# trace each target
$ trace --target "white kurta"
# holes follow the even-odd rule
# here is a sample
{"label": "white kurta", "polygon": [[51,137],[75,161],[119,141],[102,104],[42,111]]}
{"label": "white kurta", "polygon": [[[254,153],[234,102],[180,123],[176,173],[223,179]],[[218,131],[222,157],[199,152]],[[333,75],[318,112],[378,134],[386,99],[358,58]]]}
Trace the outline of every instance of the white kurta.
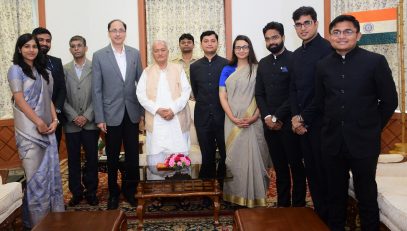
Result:
{"label": "white kurta", "polygon": [[[181,95],[178,99],[174,100],[172,98],[165,70],[161,70],[158,83],[156,100],[155,102],[147,98],[146,89],[146,80],[148,77],[146,71],[143,72],[137,85],[137,96],[140,103],[146,110],[154,115],[153,128],[153,132],[147,132],[146,141],[146,145],[147,161],[148,165],[153,166],[160,162],[164,162],[166,157],[173,153],[184,153],[186,156],[190,147],[189,131],[182,133],[181,127],[178,118],[177,113],[184,109],[188,101],[191,92],[191,88],[184,71],[181,72],[181,86],[182,90]],[[173,119],[168,121],[164,119],[157,113],[156,113],[159,108],[170,108],[175,115]],[[159,174],[154,168],[150,168],[150,171],[157,175]]]}

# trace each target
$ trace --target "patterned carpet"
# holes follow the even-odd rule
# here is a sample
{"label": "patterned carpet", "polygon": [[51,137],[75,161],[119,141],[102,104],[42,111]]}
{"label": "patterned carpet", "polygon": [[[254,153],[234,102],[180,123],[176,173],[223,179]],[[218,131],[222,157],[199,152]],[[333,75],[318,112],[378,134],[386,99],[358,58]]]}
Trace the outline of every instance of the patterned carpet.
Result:
{"label": "patterned carpet", "polygon": [[[179,231],[200,230],[204,231],[209,230],[232,230],[233,218],[233,212],[240,207],[223,201],[221,203],[220,222],[221,226],[215,227],[213,224],[213,206],[206,202],[204,198],[186,198],[184,201],[188,203],[181,204],[179,199],[175,199],[170,198],[164,200],[161,207],[153,206],[151,203],[147,205],[146,210],[144,224],[144,230],[174,230]],[[97,195],[100,201],[99,206],[89,206],[84,200],[80,204],[74,207],[67,207],[67,211],[85,211],[106,210],[108,193],[107,184],[107,174],[99,171],[99,185]],[[129,230],[135,230],[137,223],[135,208],[131,206],[121,198],[120,207],[127,215]],[[67,204],[72,195],[69,191],[68,186],[68,176],[67,159],[61,160],[61,169],[65,203]],[[271,182],[268,193],[267,203],[267,207],[276,207],[276,192],[274,171],[270,170]],[[307,193],[307,200],[308,206],[312,206],[310,199],[309,193]]]}

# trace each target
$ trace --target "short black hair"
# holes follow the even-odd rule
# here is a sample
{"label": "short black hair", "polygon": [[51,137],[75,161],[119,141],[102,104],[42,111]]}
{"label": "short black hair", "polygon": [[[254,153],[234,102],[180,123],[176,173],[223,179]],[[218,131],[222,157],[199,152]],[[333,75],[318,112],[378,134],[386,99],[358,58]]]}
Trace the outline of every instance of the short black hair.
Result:
{"label": "short black hair", "polygon": [[71,42],[76,41],[81,41],[86,48],[86,39],[83,37],[79,35],[76,35],[72,37],[69,41],[69,44],[70,46]]}
{"label": "short black hair", "polygon": [[269,22],[263,29],[263,35],[265,35],[265,33],[269,30],[273,29],[278,31],[281,36],[284,36],[284,28],[283,24],[282,24],[278,22],[272,21],[274,22]]}
{"label": "short black hair", "polygon": [[332,21],[329,25],[329,31],[331,34],[331,31],[335,25],[341,22],[343,22],[347,21],[352,23],[356,29],[356,32],[359,33],[360,31],[360,26],[359,22],[354,16],[350,15],[340,15],[333,19]]}
{"label": "short black hair", "polygon": [[35,37],[36,36],[40,34],[46,34],[50,35],[51,39],[52,37],[52,36],[49,30],[43,27],[38,27],[36,28],[32,31],[32,33]]}
{"label": "short black hair", "polygon": [[292,17],[293,21],[298,21],[301,16],[305,16],[310,15],[313,20],[316,21],[317,21],[317,14],[313,7],[307,6],[303,6],[294,11]]}
{"label": "short black hair", "polygon": [[202,34],[200,36],[200,42],[202,42],[203,38],[203,37],[213,35],[215,35],[216,40],[218,40],[218,36],[215,31],[210,30],[202,32]]}
{"label": "short black hair", "polygon": [[182,34],[179,38],[179,44],[182,40],[186,39],[188,40],[192,40],[192,41],[194,45],[194,37],[189,33],[186,33]]}
{"label": "short black hair", "polygon": [[109,32],[112,23],[117,21],[122,23],[125,29],[126,30],[127,30],[127,26],[122,20],[118,19],[114,19],[108,23],[108,30]]}

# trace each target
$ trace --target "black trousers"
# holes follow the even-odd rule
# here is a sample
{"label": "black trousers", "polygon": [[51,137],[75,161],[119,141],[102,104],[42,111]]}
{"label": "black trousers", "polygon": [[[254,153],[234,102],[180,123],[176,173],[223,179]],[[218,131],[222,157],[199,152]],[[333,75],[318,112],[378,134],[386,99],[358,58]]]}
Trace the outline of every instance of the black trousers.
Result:
{"label": "black trousers", "polygon": [[107,126],[106,141],[107,164],[108,168],[108,185],[110,197],[118,197],[120,193],[120,189],[117,183],[117,177],[119,166],[119,157],[122,144],[123,144],[125,153],[124,174],[122,177],[122,192],[126,197],[130,197],[134,196],[140,178],[139,165],[139,123],[132,123],[126,109],[122,123],[118,126]]}
{"label": "black trousers", "polygon": [[[75,196],[81,197],[85,192],[85,196],[96,196],[97,189],[98,185],[98,148],[99,130],[87,130],[83,129],[79,132],[71,133],[65,133],[66,139],[66,145],[68,154],[69,188],[72,194]],[[86,162],[84,168],[84,170],[81,174],[81,146],[83,146],[85,153]]]}
{"label": "black trousers", "polygon": [[304,160],[307,179],[309,188],[313,202],[315,211],[320,217],[324,222],[327,222],[328,213],[327,200],[327,183],[325,167],[323,162],[320,143],[321,139],[320,134],[320,128],[322,127],[315,123],[313,126],[308,128],[308,132],[301,136],[300,137],[300,142]]}
{"label": "black trousers", "polygon": [[[269,149],[270,154],[276,174],[277,198],[277,206],[280,207],[305,207],[306,185],[306,181],[304,165],[302,159],[302,155],[298,136],[284,126],[282,130],[274,131],[264,127],[264,133]],[[291,193],[291,178],[292,180],[292,196]]]}
{"label": "black trousers", "polygon": [[[226,157],[224,131],[224,126],[217,126],[212,118],[212,122],[206,127],[197,127],[196,125],[197,136],[202,155],[202,162],[199,177],[204,178],[224,177],[226,171],[225,160]],[[216,151],[217,147],[219,150],[220,158],[221,158],[216,169]]]}
{"label": "black trousers", "polygon": [[349,170],[352,172],[353,184],[358,204],[362,230],[369,231],[378,231],[380,226],[378,202],[377,201],[377,185],[375,179],[378,155],[365,158],[354,158],[350,157],[347,147],[343,143],[340,153],[336,155],[324,155],[327,168],[328,190],[328,200],[329,210],[328,225],[332,231],[345,231],[346,216],[348,200]]}
{"label": "black trousers", "polygon": [[55,132],[56,139],[57,143],[58,150],[59,152],[60,143],[62,136],[63,125],[62,124],[58,124],[56,129]]}

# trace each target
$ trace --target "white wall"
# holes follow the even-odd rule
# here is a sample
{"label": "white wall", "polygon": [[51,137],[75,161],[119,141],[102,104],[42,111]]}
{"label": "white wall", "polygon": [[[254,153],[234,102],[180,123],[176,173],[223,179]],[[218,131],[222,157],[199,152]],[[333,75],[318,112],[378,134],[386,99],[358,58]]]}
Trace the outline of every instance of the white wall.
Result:
{"label": "white wall", "polygon": [[51,32],[53,36],[52,45],[50,54],[61,58],[64,64],[72,60],[72,56],[69,51],[69,39],[75,35],[83,35],[87,41],[88,49],[87,57],[91,60],[93,52],[109,44],[107,25],[112,19],[122,19],[127,25],[127,35],[126,44],[136,48],[139,48],[138,23],[138,13],[137,0],[49,0],[45,0],[46,10],[46,26]]}
{"label": "white wall", "polygon": [[[52,48],[50,54],[62,58],[63,64],[68,62],[73,58],[68,50],[68,43],[70,38],[74,35],[78,34],[84,36],[87,40],[89,50],[88,53],[88,58],[92,59],[92,53],[108,44],[107,23],[113,19],[118,18],[124,21],[127,25],[127,35],[126,44],[137,48],[139,47],[138,26],[138,13],[137,0],[71,0],[67,1],[61,0],[46,0],[46,25],[53,35]],[[295,33],[291,17],[293,11],[304,4],[304,1],[296,0],[277,1],[263,0],[232,0],[232,40],[239,34],[243,34],[249,36],[253,43],[258,59],[259,59],[269,54],[265,47],[262,29],[269,21],[277,21],[284,24],[286,37],[286,45],[288,49],[293,50],[301,44]],[[308,0],[306,5],[314,7],[317,12],[320,25],[319,28],[320,33],[323,34],[323,0]]]}
{"label": "white wall", "polygon": [[324,29],[324,9],[323,0],[310,0],[306,1],[294,0],[281,0],[277,1],[261,0],[233,0],[232,5],[232,40],[239,34],[247,35],[251,39],[258,59],[259,59],[271,53],[265,48],[265,44],[262,29],[268,22],[275,21],[282,23],[284,25],[285,33],[285,44],[288,50],[294,50],[301,45],[301,41],[296,34],[293,26],[292,13],[298,8],[305,5],[306,6],[312,6],[317,12],[319,24],[319,32],[323,37]]}

